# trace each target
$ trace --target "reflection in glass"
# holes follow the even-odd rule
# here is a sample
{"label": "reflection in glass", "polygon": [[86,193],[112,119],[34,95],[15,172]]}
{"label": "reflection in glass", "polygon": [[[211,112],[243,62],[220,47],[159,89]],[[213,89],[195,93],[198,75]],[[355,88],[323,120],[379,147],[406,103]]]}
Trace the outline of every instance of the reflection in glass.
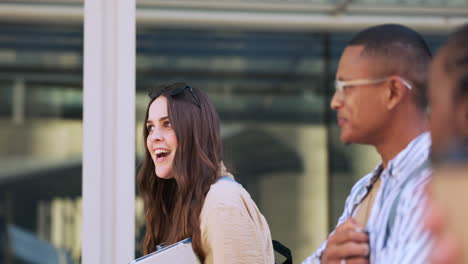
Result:
{"label": "reflection in glass", "polygon": [[82,87],[82,62],[82,26],[60,26],[48,24],[0,23],[0,230],[0,263],[10,264],[37,263],[80,264],[81,252],[81,197]]}

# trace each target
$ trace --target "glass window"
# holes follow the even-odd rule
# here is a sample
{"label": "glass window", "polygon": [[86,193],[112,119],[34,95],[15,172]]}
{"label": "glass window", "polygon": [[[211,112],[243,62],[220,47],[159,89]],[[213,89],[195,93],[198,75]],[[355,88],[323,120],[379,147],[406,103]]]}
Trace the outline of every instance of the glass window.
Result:
{"label": "glass window", "polygon": [[0,210],[0,263],[10,264],[23,263],[46,263],[79,264],[81,256],[81,171],[82,135],[82,25],[61,25],[44,21],[34,24],[4,22],[0,23]]}

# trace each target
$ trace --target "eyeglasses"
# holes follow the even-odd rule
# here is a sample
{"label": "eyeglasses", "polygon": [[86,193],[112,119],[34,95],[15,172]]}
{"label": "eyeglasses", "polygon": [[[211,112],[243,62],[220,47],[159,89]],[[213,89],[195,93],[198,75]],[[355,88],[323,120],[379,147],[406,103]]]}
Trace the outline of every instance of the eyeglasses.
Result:
{"label": "eyeglasses", "polygon": [[[336,94],[340,97],[338,98],[342,100],[345,98],[344,93],[344,91],[345,87],[349,86],[368,85],[373,84],[377,84],[385,81],[389,79],[391,77],[384,77],[386,78],[372,79],[358,79],[346,81],[335,80],[335,86]],[[409,82],[404,79],[400,77],[398,77],[403,84],[410,90],[412,89],[412,85]]]}
{"label": "eyeglasses", "polygon": [[160,85],[154,89],[150,89],[149,92],[149,97],[153,99],[159,96],[163,93],[170,90],[169,94],[171,97],[175,97],[179,95],[185,91],[187,89],[190,91],[195,101],[196,105],[200,108],[201,108],[201,103],[199,99],[195,93],[192,87],[191,87],[185,83],[173,83],[175,84],[167,85]]}

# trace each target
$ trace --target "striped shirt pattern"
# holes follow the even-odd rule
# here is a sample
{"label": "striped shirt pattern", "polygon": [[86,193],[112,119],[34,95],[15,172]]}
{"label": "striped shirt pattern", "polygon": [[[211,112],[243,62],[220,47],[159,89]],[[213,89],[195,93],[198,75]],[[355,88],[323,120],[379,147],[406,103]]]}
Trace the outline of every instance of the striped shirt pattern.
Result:
{"label": "striped shirt pattern", "polygon": [[[382,170],[382,164],[357,182],[352,189],[346,201],[344,211],[338,222],[337,227],[354,215],[363,199],[370,190],[373,183],[380,175],[381,185],[374,202],[366,227],[369,234],[370,256],[370,263],[389,263],[412,264],[427,263],[431,243],[428,232],[424,230],[422,222],[425,200],[424,188],[432,173],[431,168],[426,167],[416,174],[411,173],[428,161],[431,141],[429,132],[424,132],[410,142],[407,147],[388,163],[388,167]],[[310,256],[302,264],[320,263],[320,258],[326,246],[326,241]],[[388,221],[390,217],[395,217],[390,232],[386,231]],[[395,200],[397,202],[396,207],[392,209]]]}

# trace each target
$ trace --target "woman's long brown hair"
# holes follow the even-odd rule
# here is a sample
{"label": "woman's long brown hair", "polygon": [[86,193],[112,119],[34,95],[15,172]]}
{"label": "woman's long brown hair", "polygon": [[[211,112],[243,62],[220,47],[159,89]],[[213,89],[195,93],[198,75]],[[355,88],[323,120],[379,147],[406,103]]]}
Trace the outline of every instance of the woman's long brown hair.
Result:
{"label": "woman's long brown hair", "polygon": [[146,147],[148,132],[144,126],[145,155],[144,162],[137,179],[139,191],[144,201],[144,210],[146,221],[146,234],[142,244],[143,254],[145,255],[156,250],[156,245],[163,243],[168,245],[189,237],[192,238],[192,245],[195,252],[202,261],[206,258],[201,245],[200,216],[206,195],[210,187],[219,176],[220,166],[222,158],[222,148],[219,118],[214,106],[204,93],[194,87],[193,90],[200,103],[200,107],[188,88],[176,96],[171,95],[174,85],[162,87],[154,96],[150,94],[151,100],[148,105],[145,121],[148,117],[149,107],[157,97],[164,96],[168,103],[168,116],[178,141],[178,145],[173,162],[174,179],[162,179],[156,176],[154,163],[149,152]]}

